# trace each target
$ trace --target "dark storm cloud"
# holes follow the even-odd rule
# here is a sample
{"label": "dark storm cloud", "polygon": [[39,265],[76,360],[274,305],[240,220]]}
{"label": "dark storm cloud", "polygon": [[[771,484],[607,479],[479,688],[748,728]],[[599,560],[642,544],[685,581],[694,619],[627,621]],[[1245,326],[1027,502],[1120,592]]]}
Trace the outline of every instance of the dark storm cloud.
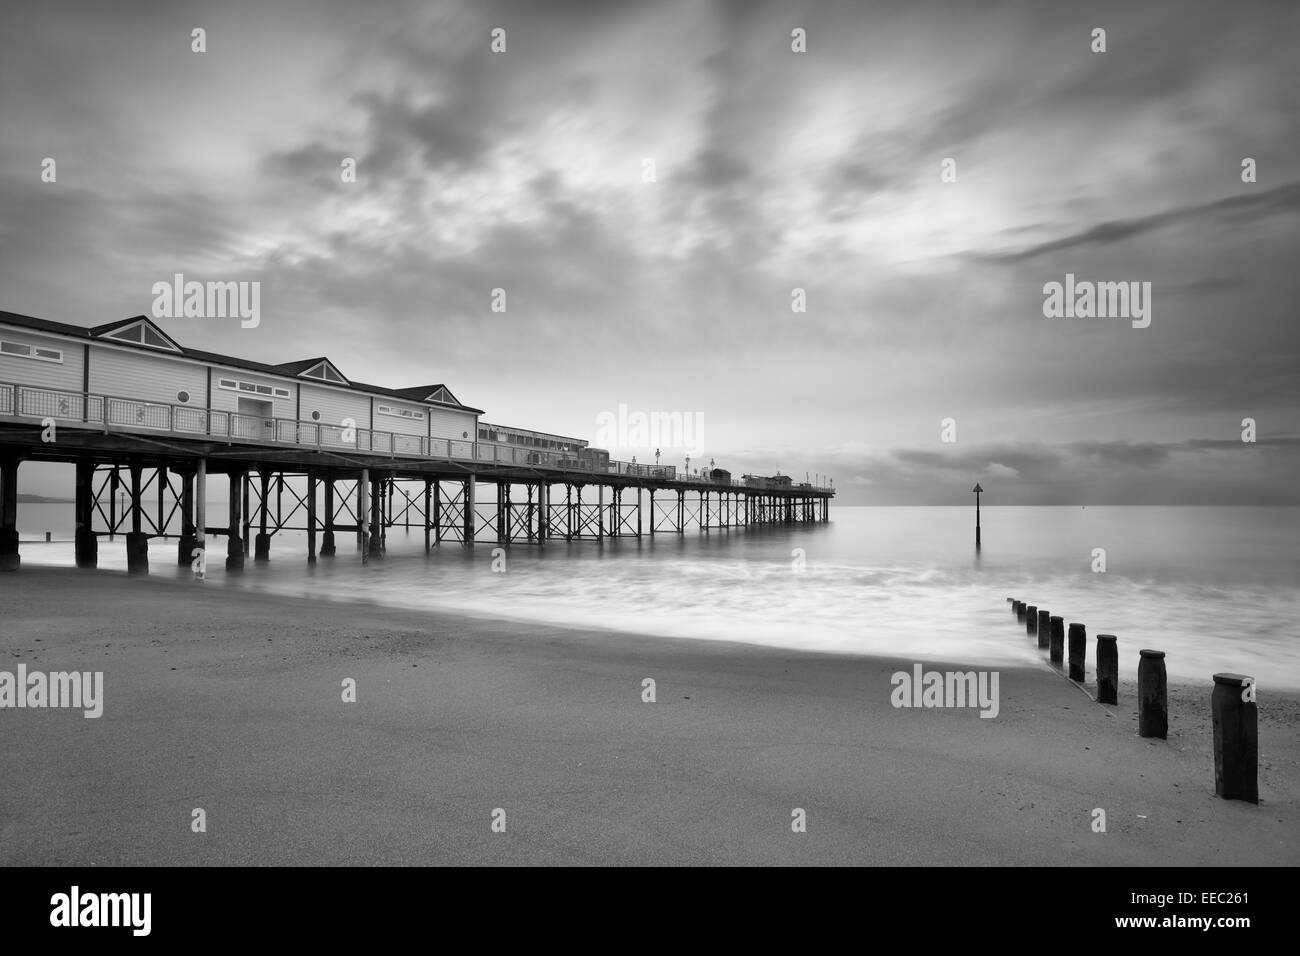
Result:
{"label": "dark storm cloud", "polygon": [[997,262],[1019,262],[1060,251],[1079,247],[1109,245],[1173,226],[1200,222],[1230,224],[1251,221],[1270,215],[1295,215],[1300,208],[1300,182],[1291,182],[1271,189],[1227,197],[1147,216],[1104,222],[1063,238],[1010,252],[976,254],[975,258]]}
{"label": "dark storm cloud", "polygon": [[1180,283],[1166,284],[1163,290],[1170,293],[1180,293],[1192,295],[1223,293],[1239,289],[1246,283],[1243,276],[1220,276]]}

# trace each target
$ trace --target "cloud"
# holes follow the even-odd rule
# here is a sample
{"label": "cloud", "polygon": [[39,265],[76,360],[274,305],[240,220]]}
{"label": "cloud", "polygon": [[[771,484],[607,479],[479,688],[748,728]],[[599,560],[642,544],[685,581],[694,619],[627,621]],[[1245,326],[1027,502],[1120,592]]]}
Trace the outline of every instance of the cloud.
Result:
{"label": "cloud", "polygon": [[977,254],[973,258],[987,261],[1013,263],[1035,258],[1059,251],[1081,247],[1108,245],[1181,224],[1201,222],[1228,225],[1270,214],[1295,214],[1300,208],[1300,182],[1291,182],[1274,188],[1195,204],[1147,216],[1104,222],[1068,236],[1013,251]]}
{"label": "cloud", "polygon": [[[759,471],[823,472],[901,500],[941,497],[977,478],[1027,501],[1101,493],[1128,500],[1164,495],[1287,495],[1295,480],[1276,467],[1287,448],[1263,439],[1246,457],[1231,443],[1242,417],[1255,416],[1267,436],[1297,433],[1300,182],[1282,181],[1299,146],[1293,4],[1101,3],[1091,5],[717,2],[467,2],[289,3],[112,11],[97,3],[10,5],[0,12],[0,308],[90,324],[148,311],[152,283],[173,273],[263,281],[265,321],[252,337],[197,323],[177,331],[190,346],[283,360],[327,352],[363,381],[445,381],[497,421],[585,435],[597,411],[619,404],[707,413],[713,454]],[[1156,293],[1152,328],[1043,320],[1041,286],[1067,270],[1088,278],[1149,278]],[[187,35],[196,8],[208,19],[210,54],[190,54]],[[933,450],[937,421],[959,415],[963,445]],[[1094,56],[1086,41],[1098,17],[1110,27],[1110,52]],[[1260,184],[1239,183],[1243,155],[1259,158]],[[39,161],[59,157],[59,183],[40,183]],[[808,29],[809,53],[789,50],[792,26]],[[508,53],[487,50],[493,26],[508,30]],[[342,157],[358,159],[358,183],[339,181]],[[957,159],[957,182],[939,181],[939,160]],[[506,314],[488,309],[496,287],[509,293]],[[658,181],[641,182],[644,157],[656,159]],[[808,311],[791,312],[793,288],[805,289]]]}

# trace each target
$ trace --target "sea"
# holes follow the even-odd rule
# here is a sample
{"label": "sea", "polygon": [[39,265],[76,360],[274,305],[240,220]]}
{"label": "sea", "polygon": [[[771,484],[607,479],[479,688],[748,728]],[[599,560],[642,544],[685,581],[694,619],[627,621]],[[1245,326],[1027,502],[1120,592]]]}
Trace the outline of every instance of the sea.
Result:
{"label": "sea", "polygon": [[[362,565],[353,535],[337,534],[337,557],[306,564],[306,533],[285,531],[273,537],[270,562],[229,577],[224,570],[225,538],[214,538],[206,581],[193,586],[298,595],[391,608],[456,612],[517,620],[521,629],[539,623],[700,640],[733,641],[784,648],[992,666],[1043,665],[1044,653],[1015,621],[1006,598],[1021,599],[1087,628],[1090,675],[1096,634],[1117,635],[1122,677],[1135,677],[1140,648],[1164,650],[1170,679],[1209,684],[1217,671],[1255,676],[1261,694],[1270,686],[1300,690],[1300,507],[983,507],[981,549],[974,548],[974,508],[831,506],[828,523],[666,533],[598,542],[551,540],[543,547],[519,543],[498,552],[490,541],[468,548],[449,541],[425,555],[422,528],[389,528],[385,558]],[[24,565],[73,565],[71,504],[19,504],[18,519]],[[183,579],[194,576],[177,565],[175,539],[151,541],[151,574]],[[125,542],[100,538],[100,568],[125,570]]]}

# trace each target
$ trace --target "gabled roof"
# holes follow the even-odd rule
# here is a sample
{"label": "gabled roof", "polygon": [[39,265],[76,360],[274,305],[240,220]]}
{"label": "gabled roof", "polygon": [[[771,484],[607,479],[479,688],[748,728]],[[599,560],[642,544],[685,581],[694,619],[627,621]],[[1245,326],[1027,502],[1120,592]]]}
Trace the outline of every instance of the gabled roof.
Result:
{"label": "gabled roof", "polygon": [[[452,396],[449,390],[440,385],[412,387],[397,389],[392,389],[353,382],[354,387],[402,398],[416,403],[442,405],[476,413],[482,415],[484,410],[462,404]],[[430,397],[439,389],[443,389],[450,400],[436,400]]]}
{"label": "gabled roof", "polygon": [[146,316],[140,315],[91,328],[89,332],[92,337],[109,339],[126,344],[143,346],[148,348],[184,354],[184,350],[154,322]]}
{"label": "gabled roof", "polygon": [[421,386],[399,389],[398,392],[404,396],[420,402],[443,404],[459,407],[465,407],[450,391],[445,385],[440,383],[435,385]]}
{"label": "gabled roof", "polygon": [[276,367],[286,373],[300,377],[310,378],[334,384],[345,385],[351,385],[349,381],[328,358],[322,356],[316,358],[281,364]]}
{"label": "gabled roof", "polygon": [[326,359],[323,357],[318,357],[297,361],[277,364],[275,367],[286,374],[297,375]]}

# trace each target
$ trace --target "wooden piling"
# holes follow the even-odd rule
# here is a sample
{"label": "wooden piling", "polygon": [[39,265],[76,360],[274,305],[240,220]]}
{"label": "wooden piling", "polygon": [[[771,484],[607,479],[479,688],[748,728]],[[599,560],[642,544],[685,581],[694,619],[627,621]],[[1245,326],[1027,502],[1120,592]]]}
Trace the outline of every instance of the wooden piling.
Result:
{"label": "wooden piling", "polygon": [[470,475],[465,478],[464,491],[464,545],[471,548],[475,542],[475,524],[476,520],[475,507],[475,476]]}
{"label": "wooden piling", "polygon": [[324,509],[325,519],[323,525],[322,541],[319,553],[321,557],[333,557],[336,553],[336,547],[334,533],[335,503],[334,498],[334,479],[332,475],[327,475],[323,478],[324,490]]}
{"label": "wooden piling", "polygon": [[1096,659],[1097,679],[1097,699],[1099,703],[1117,705],[1118,667],[1117,639],[1115,635],[1102,634],[1097,637]]}
{"label": "wooden piling", "polygon": [[142,487],[141,482],[142,466],[133,462],[129,467],[131,506],[131,530],[126,537],[127,569],[129,573],[148,573],[149,568],[148,555],[148,536],[142,531]]}
{"label": "wooden piling", "polygon": [[93,491],[94,463],[89,461],[79,461],[76,465],[75,520],[74,546],[76,566],[80,568],[97,568],[97,537],[93,531],[94,495]]}
{"label": "wooden piling", "polygon": [[196,579],[203,579],[206,571],[206,502],[207,462],[205,458],[199,458],[196,465],[194,488],[195,520],[195,549],[199,552],[197,556],[191,551],[192,567],[194,559],[199,561],[195,574]]}
{"label": "wooden piling", "polygon": [[549,484],[546,480],[538,484],[538,511],[537,540],[540,545],[544,545],[549,535],[549,516],[550,512],[549,491]]}
{"label": "wooden piling", "polygon": [[252,513],[250,506],[251,473],[246,472],[241,474],[243,535],[240,539],[244,558],[249,557],[252,521]]}
{"label": "wooden piling", "polygon": [[181,504],[181,534],[178,540],[177,551],[177,564],[181,567],[189,567],[193,559],[192,554],[196,544],[194,518],[194,475],[191,471],[181,474],[182,489]]}
{"label": "wooden piling", "polygon": [[16,457],[5,457],[0,463],[0,572],[11,572],[18,571],[21,563],[18,532],[16,526],[17,496],[17,476],[19,461]]}
{"label": "wooden piling", "polygon": [[357,487],[357,512],[358,534],[358,547],[362,557],[362,563],[367,564],[369,560],[370,514],[369,500],[370,482],[370,476],[369,469],[362,469]]}
{"label": "wooden piling", "polygon": [[1224,799],[1234,799],[1258,804],[1258,742],[1257,707],[1254,697],[1254,678],[1240,674],[1220,673],[1213,676],[1212,713],[1216,794]]}
{"label": "wooden piling", "polygon": [[317,479],[314,472],[309,472],[307,478],[307,506],[308,540],[307,560],[309,564],[315,564],[317,560],[317,514],[316,510],[317,488]]}
{"label": "wooden piling", "polygon": [[1063,616],[1050,616],[1049,658],[1052,663],[1059,664],[1064,661],[1064,627]]}
{"label": "wooden piling", "polygon": [[240,472],[232,472],[229,476],[229,497],[228,514],[229,524],[228,531],[227,554],[225,566],[228,573],[243,571],[245,557],[244,544],[241,538],[241,487],[244,483],[244,474]]}
{"label": "wooden piling", "polygon": [[370,530],[368,542],[369,554],[373,557],[382,557],[385,543],[384,524],[384,502],[385,480],[382,475],[375,473],[372,478],[370,506],[371,507]]}
{"label": "wooden piling", "polygon": [[268,531],[268,510],[269,502],[270,472],[264,468],[259,471],[260,487],[258,516],[259,524],[259,531],[255,538],[254,559],[256,563],[265,563],[269,561],[270,538]]}
{"label": "wooden piling", "polygon": [[423,498],[424,550],[427,555],[431,549],[431,505],[432,479],[425,478]]}
{"label": "wooden piling", "polygon": [[1168,717],[1167,677],[1164,651],[1144,649],[1140,651],[1138,674],[1139,721],[1139,737],[1167,739]]}
{"label": "wooden piling", "polygon": [[441,481],[435,479],[433,486],[433,538],[435,546],[440,545],[441,541],[441,516],[442,512],[441,495]]}
{"label": "wooden piling", "polygon": [[1024,602],[1018,602],[1016,609],[1017,619],[1019,623],[1024,624],[1026,623],[1028,605]]}
{"label": "wooden piling", "polygon": [[1026,633],[1031,636],[1036,635],[1038,614],[1038,606],[1031,605],[1026,608],[1025,623]]}
{"label": "wooden piling", "polygon": [[1048,649],[1050,641],[1050,612],[1045,609],[1039,609],[1038,613],[1037,628],[1038,647],[1041,649]]}

